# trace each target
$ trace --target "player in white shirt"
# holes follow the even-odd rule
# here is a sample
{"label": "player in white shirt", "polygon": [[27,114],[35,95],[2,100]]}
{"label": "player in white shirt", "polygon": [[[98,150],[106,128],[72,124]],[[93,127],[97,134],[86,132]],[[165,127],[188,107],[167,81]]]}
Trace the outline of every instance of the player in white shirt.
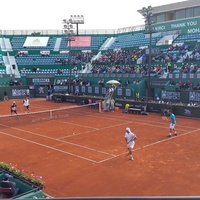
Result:
{"label": "player in white shirt", "polygon": [[29,114],[30,106],[30,102],[28,97],[26,97],[23,101],[23,105],[25,109],[25,113],[28,112]]}
{"label": "player in white shirt", "polygon": [[126,145],[127,143],[128,152],[130,156],[130,160],[134,160],[133,158],[132,151],[134,147],[135,143],[135,141],[137,138],[137,136],[133,133],[131,132],[130,128],[126,128],[125,139]]}

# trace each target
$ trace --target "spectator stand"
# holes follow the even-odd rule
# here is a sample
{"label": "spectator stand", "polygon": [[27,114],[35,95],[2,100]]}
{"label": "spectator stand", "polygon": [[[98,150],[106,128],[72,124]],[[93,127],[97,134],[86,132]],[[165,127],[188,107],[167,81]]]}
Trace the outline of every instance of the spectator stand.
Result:
{"label": "spectator stand", "polygon": [[[14,198],[10,192],[9,194],[9,190],[6,190],[1,188],[0,191],[0,198],[6,198],[25,199],[25,195],[27,199],[28,198],[31,198],[35,196],[36,197],[40,198],[44,196],[41,188],[35,185],[29,183],[29,182],[22,179],[18,177],[17,177],[10,172],[8,173],[14,177],[10,180],[16,183],[16,187],[20,189],[20,193],[16,196]],[[7,173],[7,171],[5,171],[2,169],[0,169],[0,180],[1,182],[3,178],[5,173]]]}

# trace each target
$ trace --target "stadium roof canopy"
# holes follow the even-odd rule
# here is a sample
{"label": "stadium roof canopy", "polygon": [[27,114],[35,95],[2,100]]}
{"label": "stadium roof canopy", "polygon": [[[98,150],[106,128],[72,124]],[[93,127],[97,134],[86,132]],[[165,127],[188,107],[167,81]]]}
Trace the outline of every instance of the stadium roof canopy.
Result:
{"label": "stadium roof canopy", "polygon": [[[163,13],[165,12],[178,10],[182,9],[195,7],[200,6],[200,0],[188,0],[184,1],[170,4],[163,5],[155,7],[153,7],[153,13],[156,14]],[[138,10],[137,10],[141,15],[142,13],[142,9]]]}

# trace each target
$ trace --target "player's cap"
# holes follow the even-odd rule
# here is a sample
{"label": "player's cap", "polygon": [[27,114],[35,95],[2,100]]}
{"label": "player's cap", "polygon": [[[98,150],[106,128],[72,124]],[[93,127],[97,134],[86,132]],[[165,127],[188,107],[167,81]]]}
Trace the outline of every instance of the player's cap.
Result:
{"label": "player's cap", "polygon": [[13,177],[12,175],[6,173],[3,178],[4,179],[6,180]]}
{"label": "player's cap", "polygon": [[126,131],[130,132],[130,127],[129,129],[127,126]]}

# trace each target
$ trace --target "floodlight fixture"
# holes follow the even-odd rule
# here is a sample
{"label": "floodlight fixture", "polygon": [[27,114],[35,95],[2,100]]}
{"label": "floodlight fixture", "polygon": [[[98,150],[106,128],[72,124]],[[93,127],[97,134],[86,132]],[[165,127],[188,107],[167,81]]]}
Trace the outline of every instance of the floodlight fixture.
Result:
{"label": "floodlight fixture", "polygon": [[70,15],[70,20],[71,24],[76,24],[77,34],[78,36],[78,25],[80,24],[84,24],[84,16],[82,15]]}
{"label": "floodlight fixture", "polygon": [[82,15],[70,15],[71,23],[74,24],[84,24],[84,16]]}

